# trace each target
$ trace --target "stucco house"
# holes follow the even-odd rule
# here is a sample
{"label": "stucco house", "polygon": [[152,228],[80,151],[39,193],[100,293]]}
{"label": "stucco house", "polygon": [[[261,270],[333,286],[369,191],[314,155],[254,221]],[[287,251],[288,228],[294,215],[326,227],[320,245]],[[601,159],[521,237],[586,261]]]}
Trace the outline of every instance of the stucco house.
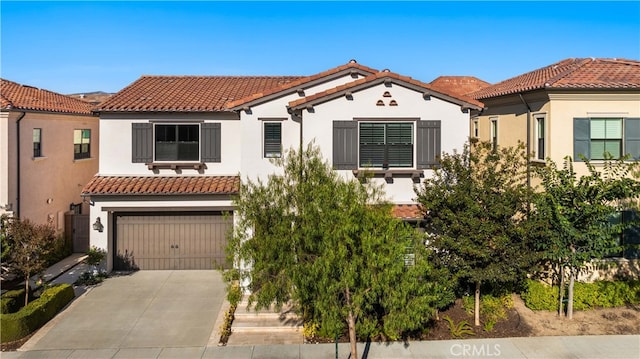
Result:
{"label": "stucco house", "polygon": [[99,119],[92,112],[92,105],[84,101],[50,91],[16,83],[5,79],[0,79],[0,214],[10,214],[40,224],[50,224],[60,231],[64,229],[64,214],[71,210],[77,213],[88,213],[88,204],[84,203],[80,194],[83,187],[98,171],[99,144],[98,129]]}
{"label": "stucco house", "polygon": [[[576,173],[580,175],[588,172],[581,155],[597,166],[601,165],[606,151],[617,157],[629,154],[631,162],[640,160],[640,61],[623,59],[587,58],[570,58],[503,81],[467,95],[484,103],[482,110],[472,110],[470,126],[471,136],[503,146],[514,146],[520,141],[526,144],[528,153],[532,153],[531,166],[544,164],[547,157],[561,165],[566,156],[571,156]],[[636,229],[628,231],[621,239],[623,243],[640,243],[640,235]],[[637,258],[640,252],[636,250],[625,252],[626,257]],[[632,212],[625,212],[622,217],[633,216]],[[535,185],[535,177],[530,184]]]}
{"label": "stucco house", "polygon": [[430,174],[440,153],[461,149],[468,137],[469,113],[482,109],[482,104],[470,98],[436,89],[430,85],[386,70],[380,71],[352,62],[311,76],[143,76],[99,106],[101,156],[98,174],[83,188],[83,195],[92,200],[91,221],[102,224],[91,232],[91,244],[109,251],[107,270],[127,268],[130,264],[141,269],[202,269],[228,266],[224,258],[227,231],[233,226],[233,195],[237,192],[241,178],[263,178],[279,169],[270,162],[270,158],[282,156],[286,149],[314,142],[337,171],[346,178],[355,179],[366,170],[374,173],[373,180],[383,185],[389,198],[396,206],[393,213],[407,220],[415,219],[418,214],[413,185]]}

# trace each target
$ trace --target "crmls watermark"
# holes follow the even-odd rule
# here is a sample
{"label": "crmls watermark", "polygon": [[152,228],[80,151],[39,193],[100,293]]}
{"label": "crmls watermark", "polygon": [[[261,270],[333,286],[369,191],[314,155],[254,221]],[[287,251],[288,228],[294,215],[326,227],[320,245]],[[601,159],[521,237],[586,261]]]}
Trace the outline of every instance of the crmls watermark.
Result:
{"label": "crmls watermark", "polygon": [[450,354],[457,357],[497,357],[501,355],[500,344],[492,344],[494,345],[486,344],[453,344],[450,348]]}

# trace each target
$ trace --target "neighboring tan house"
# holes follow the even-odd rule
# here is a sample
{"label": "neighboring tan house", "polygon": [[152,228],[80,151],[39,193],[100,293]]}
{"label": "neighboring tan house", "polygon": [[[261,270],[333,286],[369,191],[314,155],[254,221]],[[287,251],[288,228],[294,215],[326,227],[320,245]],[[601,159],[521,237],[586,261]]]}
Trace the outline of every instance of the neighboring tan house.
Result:
{"label": "neighboring tan house", "polygon": [[[596,166],[602,165],[605,151],[618,158],[629,153],[631,162],[640,160],[640,60],[611,59],[575,58],[562,61],[506,80],[468,95],[484,103],[484,108],[479,111],[473,111],[470,126],[470,135],[485,141],[490,141],[499,146],[514,146],[519,141],[525,143],[528,153],[532,154],[532,165],[543,164],[548,157],[561,167],[566,156],[571,156],[577,174],[586,174],[587,170],[582,155]],[[625,243],[640,243],[640,237],[636,231],[629,231]],[[628,257],[638,258],[639,250],[628,252]]]}
{"label": "neighboring tan house", "polygon": [[346,178],[355,179],[366,170],[374,173],[374,181],[383,184],[390,200],[397,205],[393,212],[405,220],[415,220],[419,214],[412,186],[431,174],[440,153],[462,148],[466,140],[470,110],[481,110],[482,104],[472,99],[438,90],[428,84],[384,70],[379,71],[351,62],[312,76],[143,76],[99,106],[101,146],[100,172],[84,187],[83,195],[91,198],[91,223],[98,220],[103,226],[101,231],[91,231],[91,244],[109,251],[107,269],[124,269],[131,265],[142,269],[206,269],[229,266],[225,261],[226,236],[233,227],[233,195],[237,193],[241,178],[262,179],[280,170],[269,160],[283,155],[284,151],[314,142],[319,147],[327,161]]}
{"label": "neighboring tan house", "polygon": [[49,223],[59,230],[64,230],[64,214],[72,210],[76,213],[88,213],[88,206],[80,195],[83,187],[97,172],[99,151],[98,132],[99,119],[91,112],[92,105],[86,102],[53,92],[1,79],[0,86],[0,214],[8,214],[40,224]]}

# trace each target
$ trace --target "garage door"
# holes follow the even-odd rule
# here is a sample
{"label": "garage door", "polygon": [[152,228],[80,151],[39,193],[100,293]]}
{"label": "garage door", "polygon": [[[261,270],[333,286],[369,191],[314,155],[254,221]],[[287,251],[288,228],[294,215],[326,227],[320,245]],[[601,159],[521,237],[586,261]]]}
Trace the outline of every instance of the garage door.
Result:
{"label": "garage door", "polygon": [[116,215],[116,232],[114,256],[114,269],[123,270],[135,268],[145,270],[182,269],[216,269],[221,267],[228,268],[225,258],[226,237],[232,226],[232,217],[208,213],[204,214],[138,214]]}

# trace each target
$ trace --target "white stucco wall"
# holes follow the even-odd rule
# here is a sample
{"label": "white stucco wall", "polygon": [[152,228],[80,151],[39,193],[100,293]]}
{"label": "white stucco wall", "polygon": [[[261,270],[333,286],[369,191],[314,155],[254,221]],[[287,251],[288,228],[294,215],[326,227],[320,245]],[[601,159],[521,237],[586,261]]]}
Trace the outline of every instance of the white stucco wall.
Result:
{"label": "white stucco wall", "polygon": [[201,173],[193,169],[184,169],[178,174],[174,170],[162,169],[156,175],[143,163],[132,163],[132,123],[146,123],[158,119],[153,117],[142,118],[138,117],[112,117],[108,116],[101,116],[100,127],[100,137],[101,153],[105,154],[100,158],[99,175],[142,176],[166,175],[237,175],[240,171],[240,159],[242,146],[240,121],[226,118],[221,119],[210,116],[186,116],[176,115],[172,117],[162,117],[163,123],[189,123],[188,121],[221,123],[221,163],[215,163],[207,162],[207,168]]}
{"label": "white stucco wall", "polygon": [[[279,168],[273,165],[269,159],[263,157],[263,123],[276,119],[283,119],[282,124],[282,147],[283,151],[293,148],[297,149],[300,143],[300,124],[294,120],[287,110],[287,106],[289,102],[356,80],[350,74],[339,78],[312,86],[302,87],[304,94],[300,95],[296,92],[252,107],[250,112],[241,111],[241,139],[242,143],[241,154],[241,173],[243,179],[249,178],[253,180],[258,178],[266,179],[269,174],[281,172]],[[331,136],[331,131],[326,135]]]}
{"label": "white stucco wall", "polygon": [[[381,84],[376,86],[353,93],[353,99],[349,100],[343,96],[315,106],[312,112],[303,109],[303,136],[305,145],[314,141],[320,148],[326,159],[331,163],[333,146],[332,132],[334,120],[342,120],[365,119],[391,121],[441,120],[441,148],[443,152],[451,153],[454,149],[460,151],[468,138],[469,113],[462,113],[459,105],[444,101],[432,96],[429,100],[425,100],[420,92],[395,84],[391,88]],[[389,199],[395,203],[414,203],[415,194],[413,190],[413,181],[409,178],[394,178],[392,183],[388,183],[383,179],[376,178],[374,182],[382,184]],[[352,171],[339,171],[344,177],[353,179]],[[395,100],[399,106],[388,106],[390,100]],[[377,100],[382,100],[386,106],[376,106]],[[431,170],[424,170],[425,177],[431,176]],[[382,97],[385,91],[389,91],[392,97]],[[414,152],[414,170],[416,161]],[[416,128],[414,125],[414,140]]]}

